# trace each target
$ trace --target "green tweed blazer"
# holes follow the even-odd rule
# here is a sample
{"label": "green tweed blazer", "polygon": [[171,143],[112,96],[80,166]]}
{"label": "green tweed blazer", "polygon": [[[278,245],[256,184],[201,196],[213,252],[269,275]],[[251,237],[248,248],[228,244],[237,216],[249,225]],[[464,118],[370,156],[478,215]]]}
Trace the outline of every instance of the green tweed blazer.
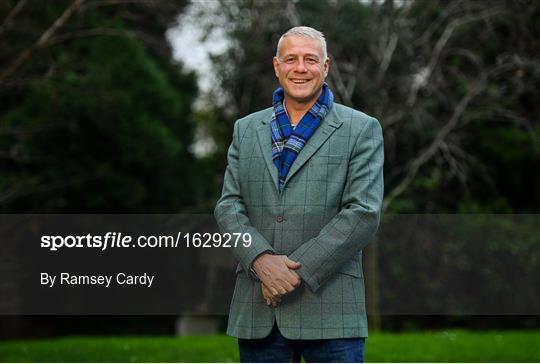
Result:
{"label": "green tweed blazer", "polygon": [[[383,140],[381,127],[377,120],[363,113],[334,102],[333,107],[304,147],[291,167],[282,192],[278,190],[278,171],[273,163],[270,125],[273,109],[269,108],[252,114],[235,122],[232,142],[228,152],[228,165],[225,173],[223,190],[214,212],[218,224],[222,232],[251,233],[252,243],[249,247],[238,246],[232,250],[239,263],[236,272],[236,282],[230,309],[227,333],[238,338],[253,339],[267,337],[276,321],[283,336],[290,339],[326,339],[368,336],[365,306],[365,294],[361,255],[363,247],[369,242],[378,228],[383,194]],[[250,271],[253,260],[265,251],[286,255],[302,264],[298,271],[303,283],[292,293],[283,297],[277,309],[267,306],[263,298],[259,281]]]}

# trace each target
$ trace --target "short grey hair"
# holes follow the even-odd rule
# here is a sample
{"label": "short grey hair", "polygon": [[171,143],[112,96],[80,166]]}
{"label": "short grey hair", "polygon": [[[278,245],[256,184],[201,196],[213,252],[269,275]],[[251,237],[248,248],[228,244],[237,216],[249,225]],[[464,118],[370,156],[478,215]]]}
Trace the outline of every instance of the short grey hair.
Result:
{"label": "short grey hair", "polygon": [[313,39],[317,40],[320,43],[323,54],[323,61],[327,59],[327,47],[325,38],[322,32],[310,27],[304,26],[298,26],[290,29],[285,33],[281,36],[277,44],[276,57],[279,58],[279,53],[282,42],[285,38],[291,36],[295,36]]}

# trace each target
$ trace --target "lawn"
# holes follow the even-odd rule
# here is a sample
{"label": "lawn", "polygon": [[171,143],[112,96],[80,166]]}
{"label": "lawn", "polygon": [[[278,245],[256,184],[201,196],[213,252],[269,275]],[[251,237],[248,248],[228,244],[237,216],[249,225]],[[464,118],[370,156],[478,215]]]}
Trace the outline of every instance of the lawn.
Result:
{"label": "lawn", "polygon": [[[221,335],[200,337],[72,337],[45,340],[7,341],[0,342],[0,361],[5,362],[192,362],[237,362],[238,357],[235,339]],[[401,333],[373,333],[368,339],[366,349],[366,361],[375,362],[534,362],[540,362],[540,331],[494,331],[480,332],[460,330]]]}

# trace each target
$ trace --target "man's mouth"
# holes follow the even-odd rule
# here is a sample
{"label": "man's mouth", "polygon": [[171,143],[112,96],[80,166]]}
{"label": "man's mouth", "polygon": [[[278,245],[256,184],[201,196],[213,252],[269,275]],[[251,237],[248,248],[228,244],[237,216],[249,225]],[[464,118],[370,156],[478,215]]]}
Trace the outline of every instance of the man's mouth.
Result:
{"label": "man's mouth", "polygon": [[311,80],[303,79],[291,79],[292,82],[296,84],[303,84],[308,82]]}

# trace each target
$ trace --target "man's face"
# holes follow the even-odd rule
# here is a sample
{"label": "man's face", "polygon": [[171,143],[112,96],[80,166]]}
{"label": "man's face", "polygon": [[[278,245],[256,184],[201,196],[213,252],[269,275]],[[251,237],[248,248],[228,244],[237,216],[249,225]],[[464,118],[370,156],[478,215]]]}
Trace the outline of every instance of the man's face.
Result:
{"label": "man's face", "polygon": [[275,73],[284,92],[286,99],[295,101],[299,103],[307,103],[314,102],[318,97],[323,84],[328,74],[330,59],[324,59],[321,45],[317,40],[298,36],[290,36],[283,39],[279,53],[279,59],[275,56],[273,60]]}

